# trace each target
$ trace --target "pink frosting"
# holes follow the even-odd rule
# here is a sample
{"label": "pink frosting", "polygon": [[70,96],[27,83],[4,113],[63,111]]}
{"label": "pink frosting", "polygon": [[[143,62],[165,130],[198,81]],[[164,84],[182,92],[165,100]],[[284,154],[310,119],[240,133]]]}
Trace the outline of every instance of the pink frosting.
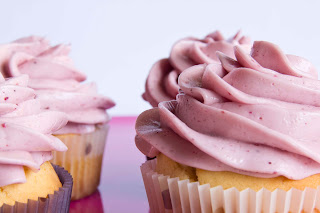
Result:
{"label": "pink frosting", "polygon": [[310,62],[300,57],[284,54],[279,47],[271,43],[263,41],[258,41],[254,43],[250,56],[239,46],[234,47],[235,60],[221,53],[217,54],[221,63],[197,65],[186,70],[179,76],[179,86],[182,91],[174,101],[160,103],[159,107],[145,112],[139,116],[136,126],[137,133],[136,140],[137,147],[145,154],[152,157],[161,152],[176,161],[186,165],[211,171],[230,171],[251,176],[266,177],[284,176],[291,179],[301,179],[320,172],[320,133],[318,128],[320,121],[320,83],[317,79],[317,72]]}
{"label": "pink frosting", "polygon": [[214,63],[219,61],[216,52],[217,50],[235,59],[233,48],[236,45],[240,45],[249,52],[251,47],[249,38],[241,35],[239,31],[234,37],[226,40],[219,31],[217,31],[208,35],[202,40],[194,38],[185,38],[180,40],[173,45],[169,58],[160,60],[153,65],[148,76],[145,87],[145,93],[143,94],[143,98],[155,107],[162,101],[174,100],[179,91],[179,87],[177,81],[179,75],[186,69],[197,64],[210,63]]}
{"label": "pink frosting", "polygon": [[2,74],[4,74],[6,65],[9,59],[14,53],[19,52],[24,52],[31,55],[37,55],[49,48],[49,42],[44,39],[39,37],[33,36],[28,37],[22,38],[7,44],[4,44],[0,45],[0,70]]}
{"label": "pink frosting", "polygon": [[51,135],[66,124],[68,120],[65,113],[52,111],[45,111],[41,110],[41,105],[38,99],[35,99],[36,95],[34,90],[27,87],[28,81],[28,75],[22,75],[17,77],[5,80],[0,73],[0,175],[0,187],[16,183],[21,183],[26,181],[23,165],[37,171],[44,162],[52,159],[51,151],[66,151],[67,147],[58,139]]}
{"label": "pink frosting", "polygon": [[[16,50],[14,54],[10,54],[9,58],[5,64],[5,72],[7,76],[18,76],[22,74],[26,74],[30,76],[30,81],[28,86],[36,90],[37,97],[40,101],[42,109],[65,112],[68,116],[69,123],[63,128],[54,134],[77,133],[84,133],[93,131],[96,124],[107,123],[110,119],[105,110],[115,106],[113,101],[107,97],[98,94],[95,83],[80,83],[87,79],[84,74],[75,69],[69,56],[70,48],[68,45],[59,45],[50,47],[47,42],[41,42],[43,39],[38,38],[39,43],[43,45],[40,49],[43,50],[34,54],[30,54],[29,52]],[[27,43],[30,43],[30,39],[21,39]]]}

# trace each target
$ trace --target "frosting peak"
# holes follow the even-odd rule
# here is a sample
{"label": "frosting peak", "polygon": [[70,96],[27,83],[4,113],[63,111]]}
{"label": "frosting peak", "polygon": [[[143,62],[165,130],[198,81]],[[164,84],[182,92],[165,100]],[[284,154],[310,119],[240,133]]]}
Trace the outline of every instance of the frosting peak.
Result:
{"label": "frosting peak", "polygon": [[318,74],[314,66],[307,60],[301,57],[296,56],[292,55],[288,55],[284,54],[280,48],[276,45],[269,42],[263,41],[255,41],[251,53],[252,58],[254,58],[262,67],[270,69],[276,71],[280,73],[294,76],[299,77],[306,77],[311,78],[318,79]]}
{"label": "frosting peak", "polygon": [[197,64],[210,63],[216,63],[220,61],[216,53],[218,51],[222,52],[230,57],[235,58],[233,49],[235,45],[241,45],[249,53],[251,45],[249,37],[241,36],[240,31],[234,36],[229,39],[225,39],[219,31],[216,31],[206,36],[204,39],[199,39],[190,37],[182,39],[175,43],[172,48],[169,58],[160,60],[154,64],[150,71],[149,75],[146,82],[145,91],[143,98],[149,102],[153,106],[157,106],[159,102],[171,100],[178,94],[179,88],[177,81],[179,75],[186,69]]}
{"label": "frosting peak", "polygon": [[[28,86],[36,90],[37,97],[40,101],[42,110],[52,110],[64,112],[68,115],[69,122],[66,127],[55,134],[74,133],[85,133],[80,131],[90,131],[94,130],[94,125],[108,122],[110,119],[105,110],[112,107],[116,104],[110,99],[97,93],[97,89],[95,83],[81,83],[86,80],[86,76],[75,68],[72,61],[69,56],[70,49],[70,45],[57,45],[52,47],[46,42],[39,42],[42,46],[41,51],[36,54],[31,54],[27,51],[22,51],[16,50],[11,54],[6,63],[6,75],[10,77],[13,76],[18,76],[26,73],[30,78]],[[43,41],[37,38],[27,38],[19,40],[22,42],[29,42],[36,46],[32,41]]]}
{"label": "frosting peak", "polygon": [[64,45],[57,45],[48,49],[32,59],[25,62],[20,65],[20,72],[27,74],[33,79],[44,79],[48,78],[56,80],[72,79],[80,82],[86,80],[86,76],[82,73],[78,71],[74,68],[71,60],[68,56],[70,51],[70,46]]}
{"label": "frosting peak", "polygon": [[0,65],[1,73],[4,74],[6,70],[6,64],[9,59],[14,53],[18,52],[22,52],[26,53],[30,55],[37,55],[49,48],[49,42],[43,38],[35,36],[31,36],[19,39],[7,44],[0,45]]}

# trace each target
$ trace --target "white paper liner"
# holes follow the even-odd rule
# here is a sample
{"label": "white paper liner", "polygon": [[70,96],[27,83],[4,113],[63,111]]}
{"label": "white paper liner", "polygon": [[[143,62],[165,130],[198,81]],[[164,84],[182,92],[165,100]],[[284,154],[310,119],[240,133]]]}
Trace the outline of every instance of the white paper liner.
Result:
{"label": "white paper liner", "polygon": [[319,212],[320,208],[320,186],[316,189],[307,188],[303,191],[293,188],[287,192],[279,189],[271,192],[263,188],[257,192],[249,188],[242,191],[232,188],[225,190],[220,186],[210,188],[209,184],[200,185],[199,182],[191,182],[188,180],[179,180],[179,178],[172,178],[159,174],[155,171],[156,165],[156,159],[145,162],[141,167],[141,171],[148,199],[151,213],[164,212],[169,213],[173,212],[176,213],[196,213],[200,212],[207,213],[218,213],[222,212],[229,213],[275,213],[273,212],[282,213]]}
{"label": "white paper liner", "polygon": [[73,200],[77,200],[90,195],[95,192],[100,182],[100,178],[102,165],[103,155],[105,148],[107,134],[110,126],[106,124],[97,126],[95,132],[85,134],[55,135],[68,147],[68,151],[64,152],[53,152],[53,158],[51,162],[64,168],[72,175],[73,179],[73,187],[71,199]]}

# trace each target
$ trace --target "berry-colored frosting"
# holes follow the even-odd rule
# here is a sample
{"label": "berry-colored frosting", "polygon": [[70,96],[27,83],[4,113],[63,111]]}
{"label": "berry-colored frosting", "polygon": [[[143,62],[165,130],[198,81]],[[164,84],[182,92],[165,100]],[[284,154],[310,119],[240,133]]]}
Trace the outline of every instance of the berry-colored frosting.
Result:
{"label": "berry-colored frosting", "polygon": [[[16,49],[14,53],[10,53],[8,60],[4,61],[4,72],[7,77],[18,76],[22,74],[26,74],[30,76],[30,80],[28,86],[36,90],[37,97],[40,101],[42,109],[47,110],[52,110],[64,112],[68,115],[68,124],[63,128],[54,134],[77,133],[84,133],[94,131],[95,125],[107,123],[110,119],[105,110],[115,106],[113,101],[107,97],[98,94],[95,83],[81,83],[87,79],[84,74],[75,69],[69,56],[70,48],[68,45],[59,45],[51,47],[48,42],[41,38],[35,37],[29,37],[20,40],[18,44],[15,42],[5,45],[6,49]],[[20,45],[29,47],[25,50],[33,49],[32,46],[42,51],[36,51],[32,53],[25,51]],[[7,52],[2,48],[0,47],[0,52]]]}
{"label": "berry-colored frosting", "polygon": [[239,31],[234,37],[226,40],[218,30],[208,35],[203,39],[199,39],[190,37],[182,39],[175,43],[172,48],[169,58],[163,59],[156,62],[151,69],[146,81],[145,92],[142,97],[154,107],[158,106],[159,102],[165,101],[174,100],[179,91],[179,86],[177,80],[179,75],[186,69],[195,65],[207,63],[214,63],[219,61],[215,51],[222,52],[232,58],[235,58],[233,48],[236,45],[240,45],[249,52],[251,47],[251,43],[249,38],[241,35]]}
{"label": "berry-colored frosting", "polygon": [[21,183],[26,181],[23,165],[35,170],[40,169],[40,165],[46,161],[51,160],[52,156],[50,151],[66,151],[67,147],[58,139],[51,134],[67,124],[67,117],[65,113],[54,111],[47,111],[41,110],[41,106],[39,100],[35,99],[36,95],[34,90],[27,87],[28,81],[28,75],[23,75],[5,80],[0,73],[0,175],[0,187],[16,183]]}
{"label": "berry-colored frosting", "polygon": [[211,171],[229,171],[252,176],[267,177],[284,176],[291,179],[301,179],[314,174],[320,173],[320,133],[319,129],[320,119],[320,83],[317,79],[317,72],[310,62],[300,57],[284,54],[279,47],[271,43],[263,41],[258,41],[254,43],[250,56],[239,45],[234,48],[236,60],[218,52],[221,63],[197,65],[187,69],[179,77],[179,85],[181,92],[174,101],[160,103],[158,107],[143,113],[138,117],[136,125],[137,134],[136,139],[136,145],[145,154],[152,158],[160,152],[182,164]]}

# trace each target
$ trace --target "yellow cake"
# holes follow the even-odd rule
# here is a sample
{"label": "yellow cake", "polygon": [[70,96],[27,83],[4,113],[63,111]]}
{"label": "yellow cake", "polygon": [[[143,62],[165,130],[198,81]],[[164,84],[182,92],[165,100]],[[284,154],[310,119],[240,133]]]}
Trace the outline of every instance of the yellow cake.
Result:
{"label": "yellow cake", "polygon": [[156,171],[160,174],[168,175],[173,178],[175,177],[179,177],[180,180],[183,180],[188,179],[192,181],[197,181],[196,171],[197,170],[193,168],[185,165],[180,164],[172,160],[166,156],[160,153],[157,157],[157,162]]}
{"label": "yellow cake", "polygon": [[40,197],[47,198],[48,194],[52,194],[59,189],[62,185],[53,167],[49,162],[44,162],[41,166],[39,171],[37,172],[32,171],[29,167],[24,167],[27,182],[23,183],[13,184],[0,187],[0,208],[4,204],[13,205],[16,201],[18,202],[27,203],[28,199],[36,200]]}
{"label": "yellow cake", "polygon": [[208,171],[191,167],[177,163],[163,154],[159,154],[157,157],[157,162],[156,171],[160,174],[169,175],[171,178],[178,177],[181,179],[179,180],[189,179],[192,181],[197,181],[201,184],[210,184],[211,187],[221,186],[225,189],[234,187],[241,191],[248,188],[258,191],[263,188],[273,191],[278,188],[283,190],[288,191],[292,188],[303,190],[307,187],[316,189],[320,184],[320,174],[313,175],[308,177],[301,180],[291,180],[285,177],[281,176],[273,178],[261,178],[244,175],[231,172],[220,172]]}

